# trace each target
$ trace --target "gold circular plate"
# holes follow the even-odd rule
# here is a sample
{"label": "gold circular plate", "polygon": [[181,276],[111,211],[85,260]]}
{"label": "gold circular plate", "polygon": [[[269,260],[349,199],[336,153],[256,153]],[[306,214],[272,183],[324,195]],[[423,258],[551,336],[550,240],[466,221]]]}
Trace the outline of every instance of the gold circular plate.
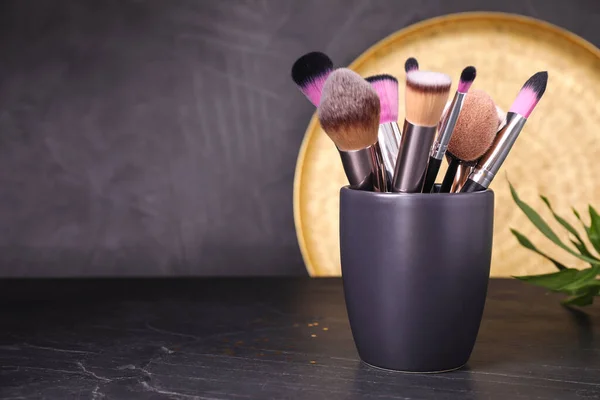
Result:
{"label": "gold circular plate", "polygon": [[[571,205],[587,216],[587,204],[600,205],[600,188],[597,165],[600,158],[600,50],[572,33],[538,20],[503,13],[463,13],[432,19],[406,28],[380,41],[360,56],[348,67],[364,77],[379,73],[389,73],[404,81],[404,61],[411,56],[417,57],[421,69],[442,71],[453,77],[452,97],[463,67],[473,64],[477,69],[477,77],[472,87],[487,91],[501,108],[506,112],[525,81],[535,72],[545,70],[549,72],[549,81],[545,95],[534,111],[491,187],[496,193],[494,244],[491,275],[496,277],[550,272],[555,268],[543,259],[520,246],[510,232],[510,228],[516,228],[528,237],[542,250],[571,266],[579,268],[582,264],[552,244],[538,232],[514,203],[510,195],[507,178],[511,181],[522,198],[542,214],[553,228],[567,241],[567,236],[546,211],[538,195],[545,194],[557,212],[578,227],[571,210]],[[294,213],[297,236],[306,267],[311,276],[339,276],[341,272],[339,253],[339,189],[347,183],[338,154],[332,142],[322,130],[315,114],[309,123],[297,161],[294,188]],[[400,84],[399,124],[404,120],[404,86]],[[445,164],[437,177],[439,181],[446,169]]]}

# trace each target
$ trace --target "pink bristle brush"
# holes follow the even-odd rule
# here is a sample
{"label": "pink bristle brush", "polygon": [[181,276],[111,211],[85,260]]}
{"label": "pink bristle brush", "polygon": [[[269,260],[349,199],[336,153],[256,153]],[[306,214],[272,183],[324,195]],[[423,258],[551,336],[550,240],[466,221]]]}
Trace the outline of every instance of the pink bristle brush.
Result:
{"label": "pink bristle brush", "polygon": [[366,79],[376,91],[380,99],[381,108],[380,119],[380,124],[392,122],[397,122],[398,114],[399,95],[398,94],[398,80],[393,76],[386,74],[368,76]]}
{"label": "pink bristle brush", "polygon": [[405,62],[405,72],[407,73],[414,70],[418,70],[419,69],[419,65],[417,60],[413,57],[409,57]]}
{"label": "pink bristle brush", "polygon": [[334,68],[332,60],[324,53],[315,51],[306,54],[297,59],[293,65],[291,73],[293,80],[309,101],[316,107],[319,105],[323,86],[327,78]]}
{"label": "pink bristle brush", "polygon": [[509,113],[513,113],[522,116],[525,120],[529,117],[541,98],[545,92],[548,78],[548,73],[544,71],[545,72],[539,72],[533,75],[523,86],[517,97],[509,109]]}
{"label": "pink bristle brush", "polygon": [[401,131],[397,124],[399,99],[398,88],[398,80],[393,76],[386,74],[368,76],[366,79],[377,93],[380,101],[380,117],[378,135],[378,139],[382,154],[384,165],[391,183],[391,178],[393,175],[401,137]]}
{"label": "pink bristle brush", "polygon": [[491,147],[481,158],[470,174],[468,179],[461,189],[461,193],[467,192],[482,191],[488,188],[506,158],[524,126],[528,118],[541,99],[546,89],[548,78],[548,74],[545,70],[535,74],[526,81],[509,110],[506,117],[506,126],[497,134]]}

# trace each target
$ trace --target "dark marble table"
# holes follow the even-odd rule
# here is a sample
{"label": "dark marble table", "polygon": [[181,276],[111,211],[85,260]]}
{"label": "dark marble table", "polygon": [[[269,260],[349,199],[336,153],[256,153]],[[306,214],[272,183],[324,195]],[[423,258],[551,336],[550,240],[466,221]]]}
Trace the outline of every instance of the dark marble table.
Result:
{"label": "dark marble table", "polygon": [[370,368],[359,362],[347,321],[340,279],[264,279],[111,280],[0,281],[0,399],[424,399],[600,399],[600,304],[589,307],[584,312],[565,309],[558,304],[559,297],[514,280],[492,280],[480,334],[470,361],[464,369],[440,375],[390,373]]}

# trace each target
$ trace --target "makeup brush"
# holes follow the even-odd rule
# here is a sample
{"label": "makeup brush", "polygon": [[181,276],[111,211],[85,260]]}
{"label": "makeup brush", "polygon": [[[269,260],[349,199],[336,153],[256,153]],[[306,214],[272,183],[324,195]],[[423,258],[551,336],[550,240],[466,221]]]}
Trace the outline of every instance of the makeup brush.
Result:
{"label": "makeup brush", "polygon": [[474,168],[464,186],[462,187],[461,192],[468,192],[481,191],[488,188],[512,148],[527,120],[541,99],[546,89],[549,74],[545,71],[535,73],[524,84],[508,112],[506,118],[506,125],[497,135],[491,147],[479,161]]}
{"label": "makeup brush", "polygon": [[[472,165],[463,164],[459,164],[449,193],[458,193],[466,181],[472,169]],[[451,162],[450,158],[448,161]]]}
{"label": "makeup brush", "polygon": [[320,103],[317,110],[318,116],[321,126],[336,146],[340,155],[345,173],[352,188],[356,189],[383,192],[388,191],[388,178],[384,167],[380,148],[378,142],[378,130],[380,118],[380,101],[377,93],[368,82],[355,72],[346,68],[338,68],[331,73],[324,84]]}
{"label": "makeup brush", "polygon": [[[459,164],[449,193],[459,193],[469,176],[476,162],[470,162],[468,163],[463,163]],[[496,105],[496,108],[499,126],[497,127],[496,134],[505,126],[505,117],[506,113]],[[449,163],[453,160],[447,153],[446,155],[448,163]]]}
{"label": "makeup brush", "polygon": [[293,65],[291,72],[292,78],[300,90],[313,105],[318,106],[320,101],[322,88],[325,81],[328,76],[333,70],[333,63],[327,55],[321,52],[310,52],[297,59]]}
{"label": "makeup brush", "polygon": [[438,135],[434,144],[431,149],[423,191],[425,193],[430,193],[433,188],[440,167],[455,127],[457,121],[461,112],[464,100],[472,84],[476,77],[476,68],[472,66],[465,67],[461,74],[457,90],[447,112],[442,120]]}
{"label": "makeup brush", "polygon": [[[474,162],[472,163],[468,163],[468,165],[463,164],[459,164],[456,170],[456,175],[454,175],[454,182],[452,182],[452,188],[450,189],[450,193],[459,193],[462,188],[467,180],[476,163]],[[496,111],[498,115],[498,121],[499,125],[496,133],[501,131],[506,124],[506,112],[496,105]],[[446,153],[446,157],[449,163],[453,160]]]}
{"label": "makeup brush", "polygon": [[405,72],[407,73],[414,70],[418,70],[419,69],[419,65],[417,60],[413,57],[409,57],[405,62]]}
{"label": "makeup brush", "polygon": [[495,104],[491,97],[483,90],[472,90],[465,98],[461,113],[457,120],[454,132],[448,145],[447,154],[449,161],[448,168],[440,189],[440,193],[450,193],[459,166],[465,168],[474,166],[478,160],[490,147],[498,130],[499,120]]}
{"label": "makeup brush", "polygon": [[378,142],[382,153],[383,161],[387,174],[387,178],[391,181],[393,175],[401,137],[401,133],[397,123],[399,98],[398,91],[398,82],[396,78],[387,74],[368,76],[365,80],[370,83],[377,93],[380,101],[380,116],[378,136]]}
{"label": "makeup brush", "polygon": [[439,121],[448,97],[452,81],[448,75],[438,72],[430,71],[412,70],[406,74],[405,105],[405,118],[400,145],[393,178],[392,191],[396,192],[413,193],[421,192],[423,186],[429,155]]}

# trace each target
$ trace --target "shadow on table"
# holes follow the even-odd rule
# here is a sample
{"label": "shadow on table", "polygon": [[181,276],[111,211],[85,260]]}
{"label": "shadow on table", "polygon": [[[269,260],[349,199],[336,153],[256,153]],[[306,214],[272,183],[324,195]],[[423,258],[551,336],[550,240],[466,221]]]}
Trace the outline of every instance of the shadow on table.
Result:
{"label": "shadow on table", "polygon": [[360,362],[357,366],[355,373],[353,388],[357,399],[362,395],[367,394],[371,396],[379,396],[389,398],[405,399],[410,398],[421,398],[425,393],[429,393],[432,398],[445,398],[449,395],[463,394],[473,391],[473,383],[469,374],[458,374],[453,372],[433,374],[419,373],[411,373],[391,371],[375,368]]}

